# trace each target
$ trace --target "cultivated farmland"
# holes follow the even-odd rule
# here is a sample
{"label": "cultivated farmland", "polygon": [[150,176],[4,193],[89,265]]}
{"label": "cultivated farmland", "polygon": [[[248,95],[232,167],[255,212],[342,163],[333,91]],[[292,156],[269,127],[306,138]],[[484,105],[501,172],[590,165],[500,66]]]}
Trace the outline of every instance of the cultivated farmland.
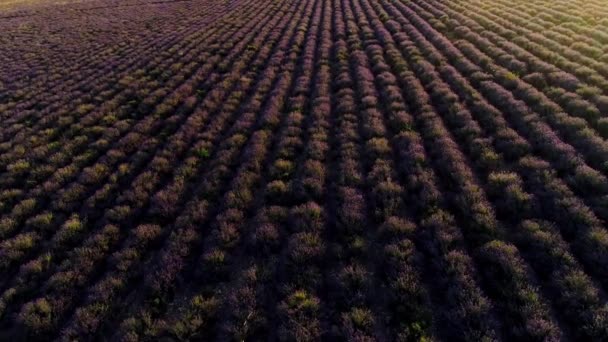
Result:
{"label": "cultivated farmland", "polygon": [[581,341],[608,341],[608,2],[601,0],[98,0],[9,0],[0,5],[0,340],[15,341]]}

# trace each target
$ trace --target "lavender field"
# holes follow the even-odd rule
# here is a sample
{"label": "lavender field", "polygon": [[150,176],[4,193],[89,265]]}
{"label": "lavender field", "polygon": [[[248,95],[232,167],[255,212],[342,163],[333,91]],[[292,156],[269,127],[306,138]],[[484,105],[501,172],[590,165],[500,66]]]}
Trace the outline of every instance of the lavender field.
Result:
{"label": "lavender field", "polygon": [[0,4],[0,341],[608,341],[608,2],[601,0],[7,0]]}

